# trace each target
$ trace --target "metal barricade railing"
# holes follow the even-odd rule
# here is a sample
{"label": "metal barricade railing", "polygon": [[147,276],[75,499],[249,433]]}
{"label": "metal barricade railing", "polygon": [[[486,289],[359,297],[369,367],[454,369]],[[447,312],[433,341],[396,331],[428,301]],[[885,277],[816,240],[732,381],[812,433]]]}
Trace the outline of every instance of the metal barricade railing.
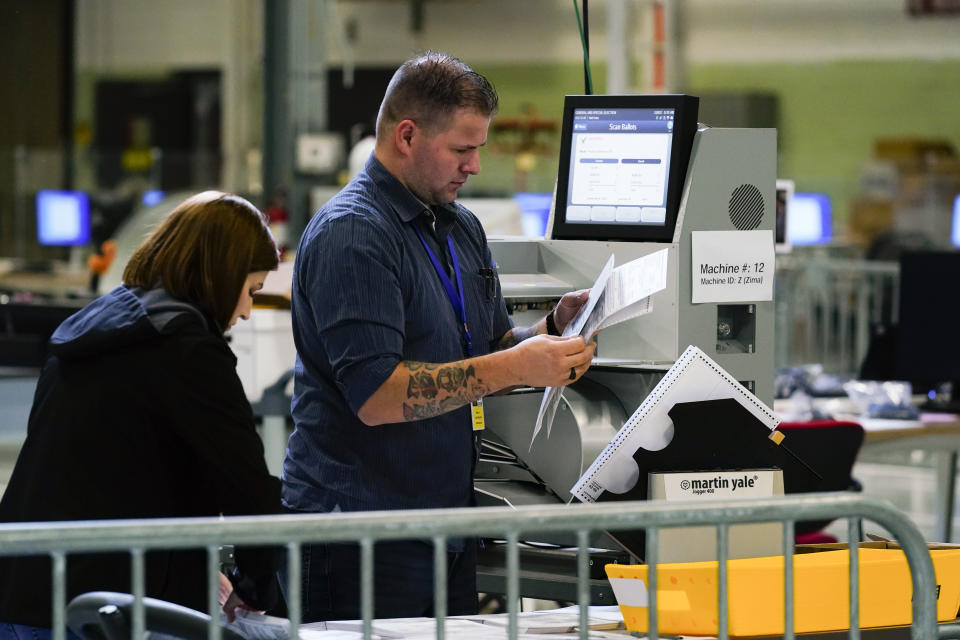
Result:
{"label": "metal barricade railing", "polygon": [[[796,494],[784,497],[718,501],[693,507],[688,503],[653,501],[591,504],[477,508],[247,517],[0,524],[0,555],[50,555],[53,560],[53,605],[54,638],[65,638],[66,558],[68,553],[128,550],[131,555],[133,592],[136,599],[133,609],[133,637],[144,637],[144,553],[154,549],[206,548],[208,559],[210,624],[208,638],[220,639],[217,593],[220,544],[285,546],[288,558],[288,603],[291,639],[298,637],[301,615],[300,548],[305,543],[358,541],[361,549],[361,603],[364,637],[372,637],[374,543],[383,540],[430,539],[435,546],[435,588],[436,638],[443,640],[446,608],[446,540],[455,537],[494,537],[507,540],[507,575],[508,633],[514,639],[518,632],[519,570],[518,542],[521,535],[563,531],[577,533],[577,590],[580,609],[580,638],[588,638],[589,572],[589,533],[604,530],[646,529],[647,535],[649,638],[658,639],[656,545],[662,529],[690,525],[716,525],[717,531],[719,639],[728,639],[727,578],[729,526],[742,523],[783,522],[785,638],[794,639],[793,582],[794,528],[795,521],[847,518],[850,540],[860,540],[861,520],[866,519],[886,528],[902,546],[909,566],[913,588],[911,637],[916,640],[960,637],[960,626],[936,626],[936,581],[928,548],[916,526],[890,503],[860,494],[839,493],[831,494]],[[850,639],[859,640],[859,586],[858,557],[855,544],[850,550],[849,573],[850,595]]]}
{"label": "metal barricade railing", "polygon": [[897,263],[831,258],[803,258],[795,256],[778,256],[776,268],[775,301],[775,362],[777,367],[821,363],[827,372],[844,373],[857,371],[868,351],[871,326],[896,322],[899,303],[899,267]]}

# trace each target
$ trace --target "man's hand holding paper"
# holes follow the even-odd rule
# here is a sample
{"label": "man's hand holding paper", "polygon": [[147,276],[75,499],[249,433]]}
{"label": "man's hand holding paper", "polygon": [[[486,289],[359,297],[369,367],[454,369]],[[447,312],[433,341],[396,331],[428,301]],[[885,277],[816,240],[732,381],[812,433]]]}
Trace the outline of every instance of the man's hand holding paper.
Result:
{"label": "man's hand holding paper", "polygon": [[534,387],[561,387],[579,378],[589,367],[595,351],[595,344],[585,344],[583,339],[579,336],[564,337],[547,335],[537,335],[522,342],[513,348],[517,354],[515,372],[517,377],[526,385]]}
{"label": "man's hand holding paper", "polygon": [[[563,336],[582,335],[586,340],[602,329],[652,311],[650,295],[666,287],[668,250],[664,249],[614,268],[614,256],[611,255],[578,312],[563,330]],[[546,423],[548,438],[556,410],[559,405],[562,387],[546,387],[531,441],[531,445],[542,427]]]}
{"label": "man's hand holding paper", "polygon": [[578,291],[568,293],[563,296],[556,306],[553,312],[554,323],[558,330],[563,335],[568,335],[566,330],[570,325],[571,321],[575,319],[589,300],[591,289],[583,289]]}

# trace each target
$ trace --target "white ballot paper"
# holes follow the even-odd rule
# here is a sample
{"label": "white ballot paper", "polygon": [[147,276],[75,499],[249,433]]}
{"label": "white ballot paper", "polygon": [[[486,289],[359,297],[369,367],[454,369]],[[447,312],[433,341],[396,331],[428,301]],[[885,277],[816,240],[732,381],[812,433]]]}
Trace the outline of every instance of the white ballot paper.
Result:
{"label": "white ballot paper", "polygon": [[[580,619],[580,612],[578,604],[561,608],[520,612],[517,616],[517,626],[519,634],[571,634],[579,629]],[[588,625],[591,630],[611,630],[624,628],[623,618],[618,605],[606,606],[588,606]],[[480,614],[472,616],[459,616],[493,627],[506,628],[509,624],[509,616],[500,613],[496,614]]]}
{"label": "white ballot paper", "polygon": [[[229,628],[248,640],[288,640],[290,636],[290,624],[288,619],[265,615],[246,610],[237,609],[234,622],[228,623],[225,614],[221,613],[220,617],[222,626]],[[324,622],[302,625],[298,634],[299,640],[362,640],[363,634],[358,631],[327,630]],[[154,633],[153,637],[171,637],[169,636],[158,636]]]}
{"label": "white ballot paper", "polygon": [[[372,620],[372,637],[382,640],[398,639],[423,640],[436,638],[437,621],[433,618],[394,618]],[[444,631],[447,637],[460,638],[475,638],[479,640],[500,640],[505,635],[494,628],[486,627],[480,622],[462,618],[449,618],[444,619]],[[362,632],[363,620],[325,621],[325,629]]]}
{"label": "white ballot paper", "polygon": [[[596,331],[653,311],[650,295],[665,288],[667,281],[667,248],[634,260],[614,269],[614,255],[610,257],[591,289],[588,300],[562,333],[564,337],[581,335],[588,341]],[[556,411],[562,395],[562,387],[546,387],[531,440],[530,447],[543,426],[547,426],[547,437],[549,437]]]}
{"label": "white ballot paper", "polygon": [[697,347],[691,345],[684,352],[591,465],[571,490],[573,496],[584,502],[595,502],[605,490],[621,495],[632,489],[639,479],[639,469],[632,455],[641,447],[649,451],[659,451],[668,445],[673,437],[673,424],[668,413],[677,403],[730,398],[735,399],[772,431],[780,422],[772,410]]}

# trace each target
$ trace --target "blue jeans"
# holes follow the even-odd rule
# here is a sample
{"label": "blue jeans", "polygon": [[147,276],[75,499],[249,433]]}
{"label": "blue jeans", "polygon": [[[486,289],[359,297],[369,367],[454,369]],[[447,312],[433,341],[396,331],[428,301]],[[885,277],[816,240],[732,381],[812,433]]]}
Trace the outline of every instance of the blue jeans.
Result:
{"label": "blue jeans", "polygon": [[[378,542],[374,547],[374,618],[434,617],[433,543],[418,541]],[[355,544],[319,544],[302,546],[301,551],[302,622],[361,618],[360,587],[360,559],[359,546]],[[477,613],[478,605],[476,582],[476,539],[466,539],[463,552],[448,552],[447,615],[467,615]],[[281,574],[281,586],[286,591],[287,577],[285,567]]]}
{"label": "blue jeans", "polygon": [[[51,640],[53,636],[51,629],[40,628],[24,625],[0,622],[0,640]],[[66,636],[67,640],[83,640],[68,630]]]}

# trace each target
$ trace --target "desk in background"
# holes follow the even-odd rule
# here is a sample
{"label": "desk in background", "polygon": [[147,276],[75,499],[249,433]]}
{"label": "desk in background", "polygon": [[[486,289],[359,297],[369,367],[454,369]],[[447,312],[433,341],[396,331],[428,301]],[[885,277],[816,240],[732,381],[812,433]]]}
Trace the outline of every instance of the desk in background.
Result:
{"label": "desk in background", "polygon": [[921,414],[921,421],[875,420],[860,420],[865,430],[865,438],[862,450],[874,453],[919,449],[930,451],[934,457],[937,494],[936,499],[937,508],[936,541],[950,542],[952,538],[952,525],[956,492],[956,478],[960,448],[960,416],[948,414]]}
{"label": "desk in background", "polygon": [[[861,452],[880,453],[919,449],[931,452],[935,461],[936,513],[935,542],[950,542],[952,537],[952,524],[956,491],[956,478],[960,448],[960,416],[949,414],[925,413],[917,420],[910,421],[904,420],[867,419],[855,413],[855,405],[847,398],[825,398],[812,400],[814,408],[837,419],[855,421],[864,427],[865,436]],[[793,405],[791,400],[776,400],[774,406],[775,413],[786,419],[796,420],[796,416],[791,416]]]}

